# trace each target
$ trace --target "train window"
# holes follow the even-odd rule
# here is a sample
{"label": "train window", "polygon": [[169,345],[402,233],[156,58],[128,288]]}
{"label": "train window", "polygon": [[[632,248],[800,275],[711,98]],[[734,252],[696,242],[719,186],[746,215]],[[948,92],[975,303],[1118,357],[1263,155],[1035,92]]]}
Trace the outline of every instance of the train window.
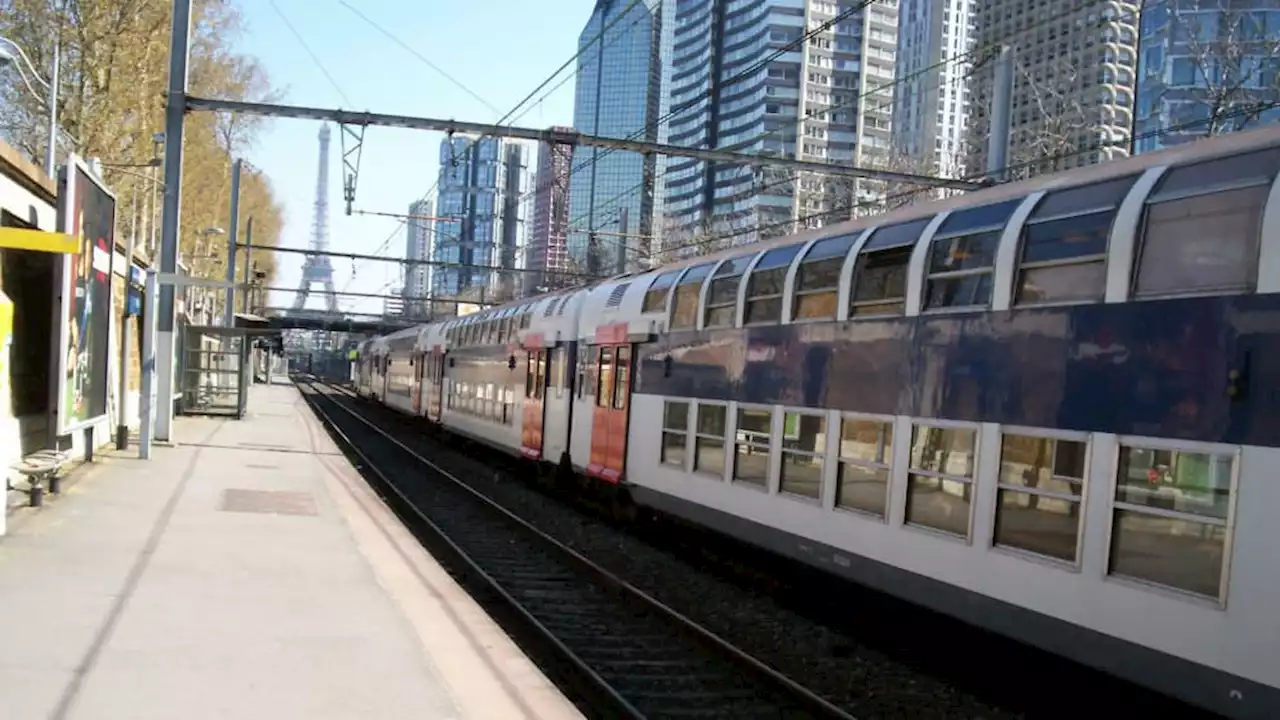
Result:
{"label": "train window", "polygon": [[738,293],[742,276],[755,255],[747,255],[727,260],[719,266],[710,280],[704,316],[704,327],[730,327],[735,324]]}
{"label": "train window", "polygon": [[615,372],[615,379],[612,408],[617,409],[626,409],[629,397],[631,362],[631,348],[627,346],[621,346],[616,349]]}
{"label": "train window", "polygon": [[886,517],[891,470],[893,423],[874,420],[847,418],[842,422],[837,473],[836,506],[868,513],[880,517]]}
{"label": "train window", "polygon": [[520,323],[519,328],[523,330],[529,328],[531,323],[532,315],[530,312],[524,312],[520,317]]}
{"label": "train window", "polygon": [[1108,241],[1115,213],[1134,182],[1136,175],[1106,182],[1054,192],[1045,197],[1030,217],[1021,239],[1021,252],[1015,289],[1015,304],[1029,304],[1049,302],[1100,301],[1104,295]]}
{"label": "train window", "polygon": [[1086,474],[1088,445],[1084,440],[1003,434],[993,541],[995,545],[1013,548],[1073,563],[1077,562],[1082,509],[1081,502]]}
{"label": "train window", "polygon": [[584,344],[578,346],[576,366],[577,371],[576,380],[577,396],[580,399],[589,394],[588,389],[592,387],[592,383],[588,383],[589,370],[592,366],[590,348]]}
{"label": "train window", "polygon": [[993,265],[996,251],[1006,222],[1022,199],[956,212],[944,221],[932,241],[928,261],[924,310],[988,306],[991,297]]}
{"label": "train window", "polygon": [[771,323],[779,322],[781,318],[783,293],[786,275],[790,265],[801,249],[803,245],[798,244],[767,251],[750,273],[747,286],[747,295],[744,316],[744,325]]}
{"label": "train window", "polygon": [[610,406],[613,389],[613,348],[609,347],[598,348],[598,367],[596,401],[597,407],[606,408]]}
{"label": "train window", "polygon": [[681,271],[677,270],[658,275],[650,285],[646,292],[642,307],[642,313],[666,311],[667,299],[670,289]]}
{"label": "train window", "polygon": [[976,431],[972,429],[917,425],[913,428],[906,505],[906,523],[969,538],[975,463]]}
{"label": "train window", "polygon": [[856,233],[822,240],[814,244],[799,265],[795,281],[793,319],[804,320],[835,319],[837,310],[837,300],[840,277],[847,253],[858,236]]}
{"label": "train window", "polygon": [[1253,186],[1161,201],[1158,197],[1148,202],[1139,252],[1134,295],[1139,298],[1206,292],[1227,293],[1251,291],[1256,280],[1262,212],[1269,193],[1269,184],[1258,184]]}
{"label": "train window", "polygon": [[773,413],[771,409],[759,408],[739,408],[737,418],[733,481],[767,489],[770,469],[770,432]]}
{"label": "train window", "polygon": [[906,282],[909,263],[913,248],[931,219],[924,218],[876,230],[860,251],[853,275],[849,317],[888,315],[901,315],[905,310]]}
{"label": "train window", "polygon": [[688,429],[689,402],[665,401],[663,417],[662,432],[661,463],[683,468],[685,463]]}
{"label": "train window", "polygon": [[811,413],[787,412],[784,415],[781,465],[780,472],[780,491],[820,500],[824,467],[826,428],[825,417]]}
{"label": "train window", "polygon": [[567,377],[567,350],[563,347],[557,347],[552,352],[552,375],[555,385],[557,398],[562,398],[566,389]]}
{"label": "train window", "polygon": [[533,399],[542,399],[544,395],[544,390],[546,383],[546,356],[545,351],[540,351],[532,356],[535,364],[534,372],[533,395]]}
{"label": "train window", "polygon": [[1110,573],[1221,600],[1227,545],[1227,524],[1230,510],[1233,454],[1222,452],[1196,452],[1121,445],[1118,461],[1109,569]]}
{"label": "train window", "polygon": [[696,407],[696,418],[693,467],[694,471],[723,477],[725,469],[725,453],[726,419],[727,407],[723,405],[709,404],[699,402]]}
{"label": "train window", "polygon": [[714,265],[709,263],[690,268],[675,287],[672,305],[672,315],[670,327],[673,329],[692,328],[696,326],[701,287],[705,279]]}

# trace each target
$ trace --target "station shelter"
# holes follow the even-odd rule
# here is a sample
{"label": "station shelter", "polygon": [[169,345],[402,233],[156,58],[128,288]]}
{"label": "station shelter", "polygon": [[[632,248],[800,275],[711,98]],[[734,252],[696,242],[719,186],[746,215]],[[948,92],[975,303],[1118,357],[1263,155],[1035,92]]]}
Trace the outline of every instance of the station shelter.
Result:
{"label": "station shelter", "polygon": [[[0,141],[0,372],[0,471],[6,474],[5,512],[0,512],[0,536],[4,533],[6,511],[22,503],[23,476],[12,469],[19,460],[54,450],[69,464],[91,460],[95,450],[112,441],[119,403],[124,401],[130,424],[136,426],[141,371],[140,330],[147,310],[141,306],[147,260],[140,252],[126,262],[127,251],[117,232],[117,199],[91,164],[71,154],[53,179],[14,148]],[[122,322],[126,314],[135,319],[129,326],[134,337],[127,367],[121,365]],[[127,373],[125,398],[118,397],[121,372]]]}

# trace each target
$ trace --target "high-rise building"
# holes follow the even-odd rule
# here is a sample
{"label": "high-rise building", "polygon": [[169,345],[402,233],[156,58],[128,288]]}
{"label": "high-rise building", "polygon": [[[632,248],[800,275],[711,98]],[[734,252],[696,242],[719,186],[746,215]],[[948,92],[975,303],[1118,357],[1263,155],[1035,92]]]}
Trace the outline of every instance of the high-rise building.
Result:
{"label": "high-rise building", "polygon": [[[569,180],[574,151],[571,145],[542,143],[539,148],[534,189],[530,236],[525,255],[525,270],[535,271],[526,274],[526,292],[533,293],[539,288],[555,289],[564,286],[569,279],[563,274],[568,270],[566,231],[571,209],[569,201]],[[564,127],[552,127],[553,131],[567,132],[573,129]]]}
{"label": "high-rise building", "polygon": [[972,25],[971,0],[901,0],[899,10],[899,35],[896,63],[897,81],[892,125],[893,143],[890,168],[913,173],[959,177],[964,176],[964,148],[969,96],[967,79]]}
{"label": "high-rise building", "polygon": [[456,265],[435,267],[431,275],[431,296],[439,298],[453,298],[469,288],[482,287],[488,296],[503,291],[502,282],[513,273],[497,272],[498,268],[514,268],[523,236],[520,197],[527,185],[523,145],[495,138],[455,134],[442,141],[440,148],[438,188],[435,207],[439,218],[434,224],[432,255],[434,261]]}
{"label": "high-rise building", "polygon": [[498,225],[498,252],[494,264],[509,271],[496,273],[496,282],[492,289],[498,301],[509,301],[517,298],[523,289],[517,273],[512,271],[524,268],[522,251],[527,244],[527,210],[530,204],[523,200],[529,195],[531,178],[526,158],[528,154],[524,146],[514,142],[504,143],[499,179],[500,198]]}
{"label": "high-rise building", "polygon": [[[413,202],[409,205],[406,226],[406,241],[405,256],[406,260],[431,260],[431,235],[433,230],[434,202],[431,198]],[[402,293],[404,297],[421,298],[429,296],[431,291],[431,265],[408,263],[405,267],[405,281]],[[407,314],[422,317],[429,315],[432,309],[426,300],[407,300],[404,305]]]}
{"label": "high-rise building", "polygon": [[404,294],[403,288],[393,288],[390,293],[390,297],[383,298],[383,316],[388,317],[400,317],[406,315],[412,315],[412,312],[406,312],[407,306],[405,302],[400,296]]}
{"label": "high-rise building", "polygon": [[1280,120],[1280,108],[1270,106],[1280,100],[1280,0],[1200,0],[1196,2],[1161,0],[1145,2],[1142,9],[1134,147],[1134,152],[1146,152],[1204,137],[1251,128]]}
{"label": "high-rise building", "polygon": [[[661,0],[598,0],[580,35],[573,124],[578,131],[591,135],[652,141],[657,139],[661,89],[660,12]],[[576,150],[570,184],[570,218],[567,235],[569,264],[575,272],[609,276],[633,267],[639,258],[647,256],[654,229],[656,158],[640,154],[593,147]]]}
{"label": "high-rise building", "polygon": [[[723,149],[836,164],[872,165],[884,162],[889,153],[899,9],[896,2],[849,0],[686,0],[675,7],[671,44],[670,118],[666,136],[672,144]],[[807,173],[797,173],[680,158],[665,163],[664,250],[692,252],[716,237],[740,243],[794,231],[793,219],[811,227],[857,215],[859,205],[883,195],[883,183]],[[787,47],[811,30],[815,34],[794,50]]]}
{"label": "high-rise building", "polygon": [[1139,3],[1131,0],[1108,2],[1043,2],[1039,0],[975,0],[973,41],[976,47],[971,85],[968,142],[970,172],[986,170],[995,63],[990,62],[1003,44],[1013,47],[1015,64],[1008,163],[1012,178],[1085,165],[1128,155],[1133,119]]}

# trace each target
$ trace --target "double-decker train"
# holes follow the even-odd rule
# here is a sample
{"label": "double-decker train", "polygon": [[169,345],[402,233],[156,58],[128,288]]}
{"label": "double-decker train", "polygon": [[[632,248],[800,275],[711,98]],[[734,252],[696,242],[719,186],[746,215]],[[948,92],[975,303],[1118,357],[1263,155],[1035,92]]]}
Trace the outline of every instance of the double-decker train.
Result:
{"label": "double-decker train", "polygon": [[1280,521],[1280,385],[1280,128],[1201,140],[1178,148],[1002,185],[569,289],[369,340],[360,347],[356,374],[360,394],[499,450],[612,488],[620,501],[682,518],[1233,717],[1280,715]]}

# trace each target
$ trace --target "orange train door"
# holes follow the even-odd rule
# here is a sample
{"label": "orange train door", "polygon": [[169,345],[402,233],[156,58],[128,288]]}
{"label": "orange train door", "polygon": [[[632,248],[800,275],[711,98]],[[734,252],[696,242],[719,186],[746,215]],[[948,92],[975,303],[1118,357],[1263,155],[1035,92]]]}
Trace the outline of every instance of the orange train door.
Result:
{"label": "orange train door", "polygon": [[591,437],[591,450],[588,474],[609,482],[621,482],[625,471],[629,400],[632,368],[632,347],[629,343],[596,346],[593,358],[597,369],[597,385]]}
{"label": "orange train door", "polygon": [[545,393],[548,373],[549,349],[540,349],[527,353],[525,398],[523,404],[521,452],[524,457],[535,459],[541,458],[543,446],[543,428]]}
{"label": "orange train door", "polygon": [[427,371],[428,385],[428,395],[427,416],[431,421],[439,422],[441,414],[442,389],[444,357],[439,346],[435,346],[428,357]]}

